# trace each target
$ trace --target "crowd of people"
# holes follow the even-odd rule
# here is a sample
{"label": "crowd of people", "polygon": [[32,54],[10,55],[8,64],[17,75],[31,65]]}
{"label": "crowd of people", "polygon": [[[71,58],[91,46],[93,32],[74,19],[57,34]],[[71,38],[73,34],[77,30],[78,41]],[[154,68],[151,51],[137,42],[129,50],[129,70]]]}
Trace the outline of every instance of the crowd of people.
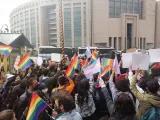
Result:
{"label": "crowd of people", "polygon": [[29,68],[25,71],[21,71],[17,73],[8,74],[4,77],[1,77],[1,81],[4,81],[0,89],[0,120],[26,120],[32,93],[36,93],[49,105],[46,109],[39,114],[38,120],[100,120],[160,120],[160,88],[159,90],[160,82],[160,63],[155,63],[151,65],[149,71],[139,70],[133,71],[130,69],[125,69],[121,68],[121,74],[116,74],[113,68],[109,75],[104,76],[100,78],[98,73],[94,74],[92,79],[87,79],[84,73],[79,69],[75,69],[73,77],[68,77],[65,73],[66,68],[67,70],[67,65],[62,64],[58,64],[49,60],[43,62],[42,66],[38,66],[34,64]]}

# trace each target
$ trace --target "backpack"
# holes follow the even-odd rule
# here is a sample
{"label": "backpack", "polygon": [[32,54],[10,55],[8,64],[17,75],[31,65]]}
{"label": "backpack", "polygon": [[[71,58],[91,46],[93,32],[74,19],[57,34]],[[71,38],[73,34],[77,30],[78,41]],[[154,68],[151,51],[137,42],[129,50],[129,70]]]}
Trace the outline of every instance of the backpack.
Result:
{"label": "backpack", "polygon": [[143,116],[142,116],[140,120],[160,120],[160,108],[156,107],[151,107],[151,108],[147,110]]}

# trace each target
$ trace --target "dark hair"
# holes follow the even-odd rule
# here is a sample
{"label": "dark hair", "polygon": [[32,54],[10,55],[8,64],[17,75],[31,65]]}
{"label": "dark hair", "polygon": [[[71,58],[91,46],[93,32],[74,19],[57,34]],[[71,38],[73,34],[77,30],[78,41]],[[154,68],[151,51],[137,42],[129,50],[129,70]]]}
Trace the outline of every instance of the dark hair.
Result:
{"label": "dark hair", "polygon": [[152,78],[159,76],[160,76],[160,66],[159,68],[160,63],[158,61],[157,63],[153,63],[151,66],[151,74]]}
{"label": "dark hair", "polygon": [[77,97],[78,101],[78,104],[81,105],[85,102],[88,102],[88,97],[89,85],[89,81],[87,80],[82,80],[78,82],[77,86],[77,90],[78,96],[77,95],[78,99]]}
{"label": "dark hair", "polygon": [[149,92],[151,92],[153,94],[157,94],[157,92],[159,89],[159,84],[157,79],[155,79],[147,81],[146,86]]}
{"label": "dark hair", "polygon": [[68,83],[68,79],[64,76],[62,74],[59,78],[58,76],[58,83],[61,85],[66,85]]}
{"label": "dark hair", "polygon": [[131,100],[131,96],[127,93],[122,93],[124,92],[120,93],[115,101],[115,112],[123,116],[132,115],[136,113],[134,103],[132,98]]}
{"label": "dark hair", "polygon": [[55,100],[58,100],[58,104],[61,105],[63,105],[65,113],[66,112],[68,112],[74,109],[75,109],[75,103],[73,98],[68,92],[63,90],[58,90],[60,91],[56,91],[56,92],[52,94],[52,102],[53,104]]}
{"label": "dark hair", "polygon": [[31,75],[29,79],[27,79],[26,84],[27,88],[31,85],[32,85],[34,80],[37,80],[37,76],[36,75],[32,75],[32,77]]}
{"label": "dark hair", "polygon": [[6,110],[0,112],[0,120],[13,120],[14,116],[14,114],[13,110],[8,110],[10,109]]}
{"label": "dark hair", "polygon": [[44,76],[47,76],[49,72],[48,69],[43,69],[42,72]]}
{"label": "dark hair", "polygon": [[117,89],[120,91],[125,92],[129,92],[130,90],[129,84],[129,80],[127,79],[123,80],[115,80],[115,84]]}

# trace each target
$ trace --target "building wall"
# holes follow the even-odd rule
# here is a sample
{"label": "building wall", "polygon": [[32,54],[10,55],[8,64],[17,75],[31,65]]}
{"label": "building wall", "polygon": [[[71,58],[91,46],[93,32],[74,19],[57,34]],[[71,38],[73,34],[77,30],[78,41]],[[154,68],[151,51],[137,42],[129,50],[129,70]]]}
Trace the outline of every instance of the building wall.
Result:
{"label": "building wall", "polygon": [[[117,49],[125,49],[129,48],[129,44],[127,47],[127,40],[130,38],[127,38],[127,24],[131,23],[132,27],[132,33],[131,37],[132,41],[131,42],[131,47],[142,48],[150,48],[154,47],[155,31],[155,10],[156,1],[154,0],[142,0],[143,4],[141,8],[140,6],[140,12],[134,11],[134,5],[133,6],[133,11],[129,10],[127,10],[119,15],[119,12],[114,12],[119,16],[110,16],[110,4],[109,0],[102,0],[100,1],[94,0],[92,1],[93,7],[92,5],[93,11],[93,22],[92,24],[93,28],[92,32],[94,33],[92,34],[93,40],[93,45],[96,46],[100,46],[113,47]],[[119,10],[122,10],[122,6],[121,9]]]}
{"label": "building wall", "polygon": [[160,1],[158,1],[156,7],[157,7],[156,14],[157,12],[156,19],[156,35],[155,46],[156,48],[160,48]]}
{"label": "building wall", "polygon": [[29,2],[21,5],[13,10],[11,14],[10,15],[10,27],[12,32],[17,32],[24,33],[24,34],[29,40],[34,47],[37,47],[39,43],[39,15],[38,0],[34,0],[33,2]]}

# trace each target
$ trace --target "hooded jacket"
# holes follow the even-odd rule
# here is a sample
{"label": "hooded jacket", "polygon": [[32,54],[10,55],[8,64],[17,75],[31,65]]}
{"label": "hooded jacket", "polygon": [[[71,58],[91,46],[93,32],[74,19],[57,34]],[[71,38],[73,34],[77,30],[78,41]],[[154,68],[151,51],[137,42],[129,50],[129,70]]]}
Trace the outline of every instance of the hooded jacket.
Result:
{"label": "hooded jacket", "polygon": [[151,94],[145,93],[147,92],[141,93],[139,92],[136,86],[136,78],[135,76],[133,77],[129,77],[130,83],[130,88],[133,93],[139,101],[139,105],[137,113],[137,118],[140,119],[143,114],[144,116],[144,114],[149,108],[154,107],[160,107],[160,98],[159,96],[155,96]]}

